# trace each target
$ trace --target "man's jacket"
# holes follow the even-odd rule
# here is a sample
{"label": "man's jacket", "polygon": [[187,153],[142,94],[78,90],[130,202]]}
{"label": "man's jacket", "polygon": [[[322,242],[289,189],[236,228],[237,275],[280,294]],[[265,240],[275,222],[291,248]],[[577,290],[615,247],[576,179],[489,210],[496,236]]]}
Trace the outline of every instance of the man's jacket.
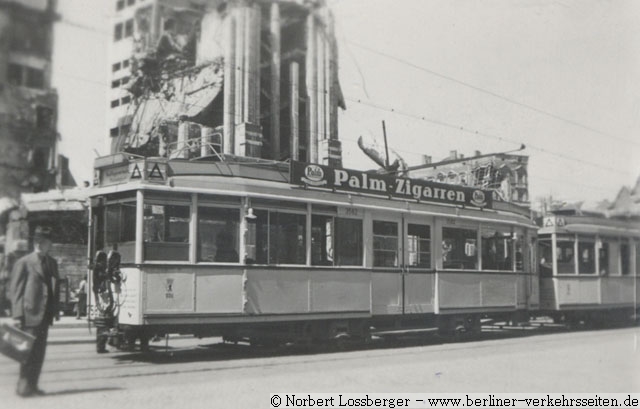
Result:
{"label": "man's jacket", "polygon": [[[35,251],[18,260],[13,268],[11,285],[12,293],[12,314],[13,318],[21,319],[25,327],[38,327],[47,318],[47,325],[51,325],[53,318],[57,317],[59,308],[59,281],[57,263],[55,259],[47,255],[43,261]],[[50,295],[47,284],[47,275],[44,270],[43,263],[47,266],[50,276],[53,299],[49,302]],[[48,305],[50,310],[46,311]]]}

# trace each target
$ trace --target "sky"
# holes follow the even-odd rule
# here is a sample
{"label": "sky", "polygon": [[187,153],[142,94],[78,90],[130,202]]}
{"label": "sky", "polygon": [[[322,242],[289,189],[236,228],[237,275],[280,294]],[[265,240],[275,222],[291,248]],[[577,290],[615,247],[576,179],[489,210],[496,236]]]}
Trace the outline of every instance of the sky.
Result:
{"label": "sky", "polygon": [[[469,156],[477,149],[484,153],[510,151],[524,143],[528,148],[521,153],[528,155],[530,198],[549,196],[562,200],[594,202],[614,198],[622,185],[632,186],[640,174],[640,2],[633,0],[475,0],[328,0],[335,16],[340,58],[340,80],[348,109],[340,113],[340,134],[345,168],[370,169],[376,166],[357,149],[358,136],[382,145],[382,123],[384,119],[390,146],[411,165],[420,164],[422,154],[431,155],[435,161],[446,157],[452,149]],[[107,104],[107,45],[110,38],[109,17],[113,7],[110,0],[58,0],[61,19],[55,30],[54,83],[60,95],[59,131],[62,137],[61,152],[69,157],[72,172],[78,181],[92,180],[92,165],[96,152],[103,155]]]}

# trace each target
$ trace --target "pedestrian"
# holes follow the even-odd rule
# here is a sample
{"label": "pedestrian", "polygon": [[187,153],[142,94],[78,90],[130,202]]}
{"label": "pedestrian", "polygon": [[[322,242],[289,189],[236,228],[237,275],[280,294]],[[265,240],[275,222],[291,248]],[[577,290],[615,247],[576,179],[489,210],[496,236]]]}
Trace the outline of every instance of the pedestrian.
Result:
{"label": "pedestrian", "polygon": [[87,294],[87,280],[85,276],[81,281],[78,287],[77,294],[78,301],[76,307],[76,319],[80,319],[84,315],[86,314]]}
{"label": "pedestrian", "polygon": [[15,326],[36,337],[33,346],[27,359],[20,367],[20,373],[16,391],[18,395],[25,397],[45,394],[38,386],[38,383],[45,355],[49,326],[53,324],[53,320],[58,319],[59,281],[57,263],[55,259],[48,255],[51,245],[51,230],[45,227],[37,226],[33,234],[34,251],[16,261],[12,274],[11,288],[12,292],[12,313]]}

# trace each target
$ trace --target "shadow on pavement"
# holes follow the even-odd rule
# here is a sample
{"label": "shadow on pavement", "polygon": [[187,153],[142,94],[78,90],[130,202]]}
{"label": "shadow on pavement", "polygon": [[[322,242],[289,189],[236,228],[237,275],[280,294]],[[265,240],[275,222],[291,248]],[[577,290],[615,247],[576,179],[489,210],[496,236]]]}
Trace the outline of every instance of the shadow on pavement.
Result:
{"label": "shadow on pavement", "polygon": [[81,394],[86,393],[102,392],[122,390],[122,388],[114,387],[104,387],[100,388],[87,388],[69,389],[53,392],[47,393],[41,397],[47,397],[63,395]]}
{"label": "shadow on pavement", "polygon": [[[124,352],[114,356],[115,360],[123,362],[141,362],[153,364],[175,364],[195,362],[210,362],[282,357],[287,356],[310,356],[324,354],[337,354],[345,352],[394,349],[441,345],[458,345],[472,342],[509,339],[575,332],[598,329],[586,325],[575,328],[568,328],[563,325],[549,323],[513,326],[505,325],[485,325],[480,336],[470,337],[451,341],[442,338],[433,333],[428,333],[375,337],[368,343],[357,342],[342,344],[329,343],[306,345],[289,344],[278,346],[252,346],[246,343],[214,343],[206,344],[206,338],[199,346],[179,347],[151,346],[149,352]],[[601,329],[629,328],[634,325],[609,325]]]}

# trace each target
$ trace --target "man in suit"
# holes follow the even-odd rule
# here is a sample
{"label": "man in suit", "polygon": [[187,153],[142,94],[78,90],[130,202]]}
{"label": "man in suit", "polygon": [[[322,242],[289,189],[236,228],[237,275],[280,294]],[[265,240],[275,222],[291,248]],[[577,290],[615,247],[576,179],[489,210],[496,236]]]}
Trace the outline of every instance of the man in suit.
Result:
{"label": "man in suit", "polygon": [[17,387],[17,394],[24,397],[45,394],[38,387],[38,382],[45,354],[49,326],[53,324],[53,320],[58,319],[59,297],[59,280],[56,260],[48,255],[51,245],[51,229],[37,226],[33,235],[34,251],[18,260],[13,268],[11,285],[13,302],[12,307],[12,313],[14,325],[31,334],[36,338],[31,352],[27,360],[20,367],[20,375]]}

